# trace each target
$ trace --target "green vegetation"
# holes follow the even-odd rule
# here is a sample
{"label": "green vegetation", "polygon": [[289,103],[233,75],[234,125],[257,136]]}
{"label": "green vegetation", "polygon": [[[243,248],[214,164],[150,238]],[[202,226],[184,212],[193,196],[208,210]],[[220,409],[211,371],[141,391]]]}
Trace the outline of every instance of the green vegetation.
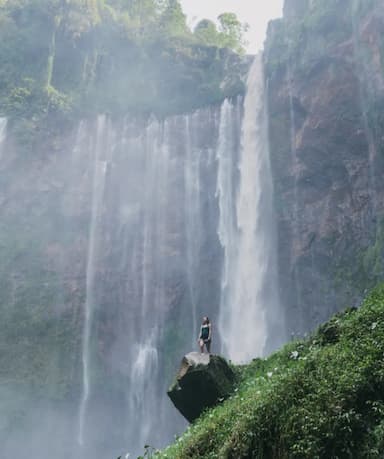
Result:
{"label": "green vegetation", "polygon": [[246,70],[238,54],[244,52],[243,32],[245,28],[232,13],[225,13],[219,17],[219,29],[212,22],[209,29],[215,37],[214,41],[197,27],[194,32],[188,28],[185,17],[178,0],[5,0],[0,3],[0,115],[9,116],[11,127],[16,123],[25,133],[23,141],[27,144],[42,124],[46,128],[52,118],[65,122],[97,112],[120,113],[154,113],[161,115],[189,110],[204,105],[221,101],[225,97],[236,95],[243,91],[242,75]]}
{"label": "green vegetation", "polygon": [[219,16],[219,29],[217,29],[215,23],[209,20],[205,19],[198,23],[195,29],[194,34],[199,40],[208,45],[220,48],[227,48],[232,49],[239,53],[243,53],[246,43],[243,38],[243,34],[247,31],[249,25],[240,23],[235,14],[231,13],[224,13]]}
{"label": "green vegetation", "polygon": [[384,454],[383,432],[384,428],[384,285],[381,285],[367,298],[359,310],[350,309],[333,317],[330,321],[320,327],[312,337],[304,341],[292,342],[266,360],[256,359],[249,365],[238,368],[240,383],[231,398],[216,408],[208,411],[171,446],[153,457],[165,459],[203,458],[207,459],[242,458],[276,459],[281,458],[300,459],[331,458],[382,458]]}

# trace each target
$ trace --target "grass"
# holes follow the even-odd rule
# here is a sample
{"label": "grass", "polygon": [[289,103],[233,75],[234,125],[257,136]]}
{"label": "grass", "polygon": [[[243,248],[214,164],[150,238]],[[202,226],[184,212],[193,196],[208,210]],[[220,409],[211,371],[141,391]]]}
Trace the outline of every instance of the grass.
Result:
{"label": "grass", "polygon": [[219,406],[206,412],[173,444],[153,456],[160,459],[202,458],[206,459],[279,458],[328,458],[384,458],[384,284],[375,289],[358,310],[350,309],[333,317],[330,321],[320,327],[308,340],[292,342],[265,360],[257,359],[246,365],[237,369],[240,375],[240,383],[231,397]]}

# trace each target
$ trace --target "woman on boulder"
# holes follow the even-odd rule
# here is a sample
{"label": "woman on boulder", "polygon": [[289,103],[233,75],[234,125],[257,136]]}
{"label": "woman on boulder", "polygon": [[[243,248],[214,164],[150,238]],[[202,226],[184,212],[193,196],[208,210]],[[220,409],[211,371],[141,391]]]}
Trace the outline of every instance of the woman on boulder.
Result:
{"label": "woman on boulder", "polygon": [[208,317],[204,316],[200,330],[200,334],[198,339],[200,350],[203,355],[204,351],[204,344],[206,347],[208,355],[209,353],[210,355],[211,340],[211,325],[210,321]]}

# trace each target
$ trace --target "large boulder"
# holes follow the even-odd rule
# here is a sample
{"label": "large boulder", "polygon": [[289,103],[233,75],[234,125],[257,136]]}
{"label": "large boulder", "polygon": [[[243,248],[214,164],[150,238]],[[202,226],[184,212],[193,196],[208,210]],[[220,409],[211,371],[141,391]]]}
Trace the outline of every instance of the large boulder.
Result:
{"label": "large boulder", "polygon": [[197,352],[192,352],[183,357],[175,382],[167,393],[175,406],[186,419],[191,422],[198,418],[205,409],[212,407],[230,395],[233,390],[235,381],[235,374],[225,359],[216,355],[201,354]]}

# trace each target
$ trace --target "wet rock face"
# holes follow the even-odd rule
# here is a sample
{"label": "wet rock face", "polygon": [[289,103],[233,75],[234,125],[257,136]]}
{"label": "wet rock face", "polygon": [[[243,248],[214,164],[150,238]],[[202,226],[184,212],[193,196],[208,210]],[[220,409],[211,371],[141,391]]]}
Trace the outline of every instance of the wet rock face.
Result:
{"label": "wet rock face", "polygon": [[366,255],[380,238],[384,192],[381,177],[384,170],[382,151],[384,125],[379,114],[384,96],[383,83],[383,48],[379,30],[384,31],[384,6],[375,0],[369,9],[363,5],[351,7],[353,2],[345,2],[343,9],[337,1],[331,9],[321,2],[313,2],[299,19],[296,14],[300,8],[297,2],[286,1],[285,19],[276,22],[270,27],[266,49],[266,64],[269,89],[271,156],[275,187],[279,235],[279,262],[281,295],[286,304],[289,332],[302,334],[328,318],[338,308],[358,304],[363,291],[380,278],[382,271],[382,253],[375,253],[369,259]]}
{"label": "wet rock face", "polygon": [[168,391],[168,395],[175,406],[188,421],[192,422],[200,416],[205,409],[210,408],[216,405],[225,398],[229,396],[233,389],[235,381],[235,374],[228,364],[222,357],[215,355],[202,354],[193,352],[186,355],[183,359],[179,370],[175,382]]}

